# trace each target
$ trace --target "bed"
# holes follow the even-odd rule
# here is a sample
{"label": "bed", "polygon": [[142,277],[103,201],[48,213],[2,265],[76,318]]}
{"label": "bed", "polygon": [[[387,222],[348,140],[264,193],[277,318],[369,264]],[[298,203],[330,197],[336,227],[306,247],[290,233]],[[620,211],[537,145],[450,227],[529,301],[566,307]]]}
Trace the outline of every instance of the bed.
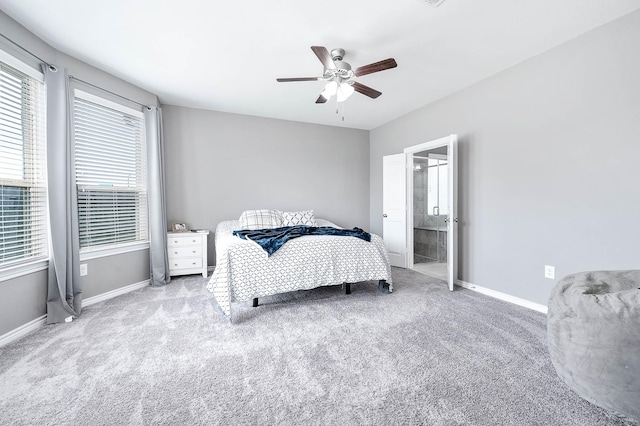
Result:
{"label": "bed", "polygon": [[[215,232],[216,264],[215,269],[207,285],[224,314],[233,322],[233,304],[253,300],[256,307],[258,298],[292,291],[313,289],[319,287],[369,281],[378,281],[379,288],[385,293],[393,290],[390,265],[385,245],[381,237],[371,233],[371,242],[356,238],[340,236],[304,236],[289,241],[270,256],[256,243],[233,235],[233,231],[241,228],[239,220],[230,220],[219,223]],[[329,221],[317,219],[317,226],[338,227]]]}

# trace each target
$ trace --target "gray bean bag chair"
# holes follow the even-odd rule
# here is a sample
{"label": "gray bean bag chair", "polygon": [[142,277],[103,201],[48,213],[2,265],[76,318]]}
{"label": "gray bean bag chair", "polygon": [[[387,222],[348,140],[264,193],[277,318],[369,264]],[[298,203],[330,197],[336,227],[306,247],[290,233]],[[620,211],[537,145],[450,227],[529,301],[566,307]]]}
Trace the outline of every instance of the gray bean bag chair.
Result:
{"label": "gray bean bag chair", "polygon": [[640,270],[608,271],[585,272],[569,275],[558,282],[551,294],[549,302],[547,331],[550,355],[559,377],[580,396],[594,404],[612,411],[628,420],[640,423]]}

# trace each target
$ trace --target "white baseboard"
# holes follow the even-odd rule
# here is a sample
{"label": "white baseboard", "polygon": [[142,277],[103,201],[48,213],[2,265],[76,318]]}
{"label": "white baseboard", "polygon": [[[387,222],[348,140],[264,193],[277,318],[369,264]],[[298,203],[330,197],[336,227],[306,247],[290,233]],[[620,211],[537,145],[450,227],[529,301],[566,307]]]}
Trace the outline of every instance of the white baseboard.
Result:
{"label": "white baseboard", "polygon": [[46,315],[44,315],[6,333],[0,337],[0,347],[4,346],[17,340],[23,337],[29,333],[41,327],[45,324],[46,320]]}
{"label": "white baseboard", "polygon": [[470,283],[461,280],[457,280],[457,284],[461,287],[487,295],[491,297],[511,303],[531,309],[542,313],[547,314],[548,310],[547,306],[536,303],[487,288]]}
{"label": "white baseboard", "polygon": [[104,293],[83,300],[82,305],[84,307],[104,301],[118,296],[124,294],[143,288],[150,285],[150,279],[129,285]]}
{"label": "white baseboard", "polygon": [[[0,347],[15,341],[25,336],[29,333],[45,325],[46,321],[46,314],[0,336]],[[83,307],[89,306],[93,304],[101,302],[123,294],[137,290],[151,284],[149,279],[144,281],[129,285],[95,296],[83,300]]]}

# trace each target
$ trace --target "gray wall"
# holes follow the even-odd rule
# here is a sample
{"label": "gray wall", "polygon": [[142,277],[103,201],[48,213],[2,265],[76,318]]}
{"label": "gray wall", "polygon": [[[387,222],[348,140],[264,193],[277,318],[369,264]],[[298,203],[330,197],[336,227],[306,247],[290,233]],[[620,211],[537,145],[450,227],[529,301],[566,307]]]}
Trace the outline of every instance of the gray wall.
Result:
{"label": "gray wall", "polygon": [[[74,58],[57,51],[0,11],[0,27],[4,35],[48,62],[68,68],[71,75],[144,104],[156,106],[158,101],[156,96],[109,74],[88,65]],[[47,271],[43,271],[0,282],[0,336],[45,314],[46,310],[46,293]],[[149,278],[148,250],[143,250],[138,252],[100,258],[87,261],[89,274],[82,278],[85,299],[109,291],[145,280]],[[0,37],[0,48],[39,70],[39,62]],[[118,98],[106,95],[83,84],[74,83],[73,86],[99,95],[115,101],[127,104]],[[132,104],[128,106],[140,108]]]}
{"label": "gray wall", "polygon": [[104,257],[93,259],[83,263],[87,263],[88,271],[88,275],[80,278],[83,286],[83,298],[85,299],[115,290],[124,286],[141,282],[149,279],[149,250],[147,249]]}
{"label": "gray wall", "polygon": [[371,132],[370,161],[370,209],[371,231],[382,232],[382,156],[402,152],[403,148],[455,133],[459,135],[459,241],[459,279],[545,305],[554,282],[543,277],[544,264],[556,266],[556,278],[582,270],[640,268],[640,194],[640,77],[640,12],[636,12],[592,31],[453,95],[406,115]]}
{"label": "gray wall", "polygon": [[213,232],[220,221],[238,218],[244,210],[269,208],[290,211],[313,209],[317,217],[328,219],[342,226],[367,228],[369,221],[369,132],[365,131],[232,114],[173,106],[163,106],[164,125],[167,210],[168,221],[185,222],[192,228],[205,228],[210,230],[208,259],[211,266],[216,262],[213,247]]}
{"label": "gray wall", "polygon": [[46,314],[46,308],[47,292],[46,288],[47,270],[43,270],[16,278],[0,282],[0,336]]}

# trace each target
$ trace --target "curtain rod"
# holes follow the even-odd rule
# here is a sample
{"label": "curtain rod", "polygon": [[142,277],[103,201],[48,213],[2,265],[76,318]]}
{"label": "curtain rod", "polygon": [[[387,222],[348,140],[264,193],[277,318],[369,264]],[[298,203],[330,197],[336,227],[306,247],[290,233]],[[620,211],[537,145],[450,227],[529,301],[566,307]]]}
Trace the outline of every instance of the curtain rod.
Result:
{"label": "curtain rod", "polygon": [[[74,75],[69,75],[70,78],[87,85],[120,98],[146,108],[151,109],[149,106],[143,104],[108,90],[83,80],[73,76]],[[25,48],[15,42],[4,35],[5,34],[0,34],[0,36],[12,44],[33,57],[49,67],[53,71],[58,70],[55,66],[49,63]]]}
{"label": "curtain rod", "polygon": [[0,36],[12,44],[20,49],[33,57],[46,65],[52,70],[56,70],[55,66],[42,59],[41,58],[25,48],[15,42],[7,37],[3,34],[0,34]]}
{"label": "curtain rod", "polygon": [[150,110],[151,109],[150,107],[146,105],[121,95],[108,90],[88,82],[84,80],[78,78],[72,75],[68,76],[75,81],[76,81],[97,89],[103,92],[108,93],[115,96],[133,103],[146,108]]}

